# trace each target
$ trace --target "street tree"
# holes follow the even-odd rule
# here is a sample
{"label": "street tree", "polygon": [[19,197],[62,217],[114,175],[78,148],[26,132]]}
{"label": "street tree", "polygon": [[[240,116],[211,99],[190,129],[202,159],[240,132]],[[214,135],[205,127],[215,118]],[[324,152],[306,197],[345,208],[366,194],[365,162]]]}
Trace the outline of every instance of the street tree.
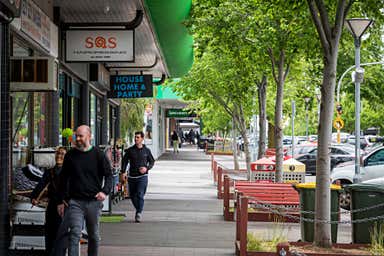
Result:
{"label": "street tree", "polygon": [[[241,74],[240,66],[238,62],[239,59],[233,56],[232,52],[220,52],[220,59],[217,57],[219,53],[212,49],[208,49],[201,57],[196,59],[192,68],[188,74],[177,83],[174,88],[186,101],[200,101],[204,98],[209,98],[217,109],[211,110],[220,112],[220,107],[232,119],[234,119],[236,127],[244,139],[244,142],[247,143],[247,119],[248,113],[252,110],[247,101],[247,95],[249,91],[245,85],[244,78]],[[248,157],[246,157],[247,164],[250,166],[249,149],[245,146],[245,152]],[[249,94],[253,95],[253,91]],[[249,176],[250,179],[250,171]]]}
{"label": "street tree", "polygon": [[304,8],[306,7],[302,2],[276,1],[267,2],[259,0],[248,1],[244,0],[243,5],[248,6],[243,10],[252,10],[247,26],[251,28],[247,32],[246,36],[256,44],[260,55],[268,55],[270,63],[271,76],[276,86],[274,119],[276,158],[276,181],[282,182],[283,143],[283,110],[284,86],[291,68],[291,65],[296,62],[303,52],[305,45],[307,37],[311,32],[307,30],[305,24],[308,23],[308,18]]}
{"label": "street tree", "polygon": [[145,105],[149,103],[149,101],[145,99],[125,99],[121,101],[120,110],[121,115],[120,122],[120,128],[124,135],[124,138],[131,142],[135,132],[143,129],[144,125],[143,117],[145,109]]}
{"label": "street tree", "polygon": [[[315,245],[322,247],[331,247],[330,202],[330,182],[329,175],[330,171],[329,146],[332,128],[332,123],[336,77],[337,64],[340,38],[341,38],[343,25],[354,1],[350,0],[327,1],[319,0],[307,0],[313,23],[316,29],[321,46],[321,50],[323,59],[323,79],[321,87],[321,99],[320,122],[318,130],[318,149],[316,167],[316,184],[315,221]],[[364,15],[363,10],[371,10],[376,9],[381,11],[375,11],[376,14],[382,12],[383,5],[383,1],[372,1],[369,3],[358,3],[365,5],[366,9],[355,7],[362,12],[359,14]]]}

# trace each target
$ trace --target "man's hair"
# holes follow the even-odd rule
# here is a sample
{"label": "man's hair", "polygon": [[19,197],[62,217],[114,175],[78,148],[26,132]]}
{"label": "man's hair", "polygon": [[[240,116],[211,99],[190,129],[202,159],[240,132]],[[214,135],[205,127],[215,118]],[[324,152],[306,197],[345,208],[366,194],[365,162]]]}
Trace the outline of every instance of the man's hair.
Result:
{"label": "man's hair", "polygon": [[136,133],[135,131],[135,136],[138,135],[140,135],[142,139],[143,137],[144,139],[144,135],[143,131],[137,131]]}

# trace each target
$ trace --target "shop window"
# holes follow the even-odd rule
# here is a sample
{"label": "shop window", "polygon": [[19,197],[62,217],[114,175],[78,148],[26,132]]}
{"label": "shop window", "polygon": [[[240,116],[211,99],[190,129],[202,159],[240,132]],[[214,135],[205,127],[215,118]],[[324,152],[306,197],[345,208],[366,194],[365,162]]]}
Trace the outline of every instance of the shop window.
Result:
{"label": "shop window", "polygon": [[29,113],[28,102],[28,93],[24,92],[17,92],[12,94],[12,108],[13,112],[12,115],[13,125],[12,123],[13,131],[12,135],[13,143],[14,147],[24,147],[28,146],[28,117]]}
{"label": "shop window", "polygon": [[111,126],[110,128],[111,123],[110,116],[111,107],[108,103],[107,107],[106,116],[105,118],[107,122],[106,126],[107,128],[107,142],[110,143],[112,134],[111,131]]}
{"label": "shop window", "polygon": [[107,119],[109,124],[108,125],[108,136],[109,134],[108,140],[116,139],[118,138],[115,138],[116,134],[116,128],[117,114],[116,107],[110,106],[109,104],[109,109],[108,113],[109,113],[108,119]]}
{"label": "shop window", "polygon": [[13,146],[12,167],[24,167],[27,163],[28,141],[29,121],[28,123],[29,110],[28,106],[29,100],[29,93],[23,92],[17,92],[11,94],[12,100],[12,142]]}
{"label": "shop window", "polygon": [[34,93],[33,99],[34,101],[34,116],[33,114],[34,120],[34,145],[37,146],[44,146],[46,143],[46,118],[47,108],[46,93]]}
{"label": "shop window", "polygon": [[90,95],[90,123],[89,121],[92,135],[91,144],[96,145],[96,143],[95,139],[97,138],[96,133],[96,121],[97,117],[96,112],[96,103],[97,99],[95,95],[92,92]]}
{"label": "shop window", "polygon": [[92,136],[91,143],[94,145],[99,145],[102,141],[102,124],[103,120],[102,113],[102,99],[98,97],[93,93],[90,93],[90,108],[89,106],[90,112],[90,120],[89,120]]}
{"label": "shop window", "polygon": [[[59,106],[60,118],[59,116],[60,128],[60,138],[61,136],[61,131],[66,128],[70,128],[73,130],[75,130],[79,124],[80,104],[80,96],[81,84],[65,73],[63,72],[59,74],[59,91],[60,95]],[[60,140],[61,143],[65,144],[68,142],[63,141],[63,137]]]}

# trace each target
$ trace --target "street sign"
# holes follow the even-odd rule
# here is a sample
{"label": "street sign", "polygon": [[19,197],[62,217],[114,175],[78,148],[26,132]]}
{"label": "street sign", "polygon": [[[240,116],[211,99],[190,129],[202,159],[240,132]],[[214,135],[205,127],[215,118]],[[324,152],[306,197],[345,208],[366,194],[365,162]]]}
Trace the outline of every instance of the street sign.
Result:
{"label": "street sign", "polygon": [[344,126],[344,122],[339,115],[338,118],[337,116],[333,123],[333,127],[338,130],[341,130]]}
{"label": "street sign", "polygon": [[167,109],[166,113],[166,117],[171,118],[182,118],[191,117],[195,117],[198,115],[192,111],[190,111],[182,109]]}

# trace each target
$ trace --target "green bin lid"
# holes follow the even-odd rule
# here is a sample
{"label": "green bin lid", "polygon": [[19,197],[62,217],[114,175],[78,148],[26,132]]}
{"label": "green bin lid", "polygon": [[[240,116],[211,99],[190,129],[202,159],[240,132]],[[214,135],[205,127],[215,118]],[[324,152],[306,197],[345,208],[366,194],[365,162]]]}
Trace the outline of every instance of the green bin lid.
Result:
{"label": "green bin lid", "polygon": [[[310,182],[308,183],[303,183],[295,184],[294,186],[298,189],[315,189],[316,187],[316,183],[314,182]],[[340,185],[332,184],[331,185],[331,189],[334,190],[341,190],[341,186]]]}
{"label": "green bin lid", "polygon": [[384,193],[384,184],[365,183],[355,183],[357,184],[353,184],[345,186],[344,189],[347,191],[362,191],[379,192]]}

